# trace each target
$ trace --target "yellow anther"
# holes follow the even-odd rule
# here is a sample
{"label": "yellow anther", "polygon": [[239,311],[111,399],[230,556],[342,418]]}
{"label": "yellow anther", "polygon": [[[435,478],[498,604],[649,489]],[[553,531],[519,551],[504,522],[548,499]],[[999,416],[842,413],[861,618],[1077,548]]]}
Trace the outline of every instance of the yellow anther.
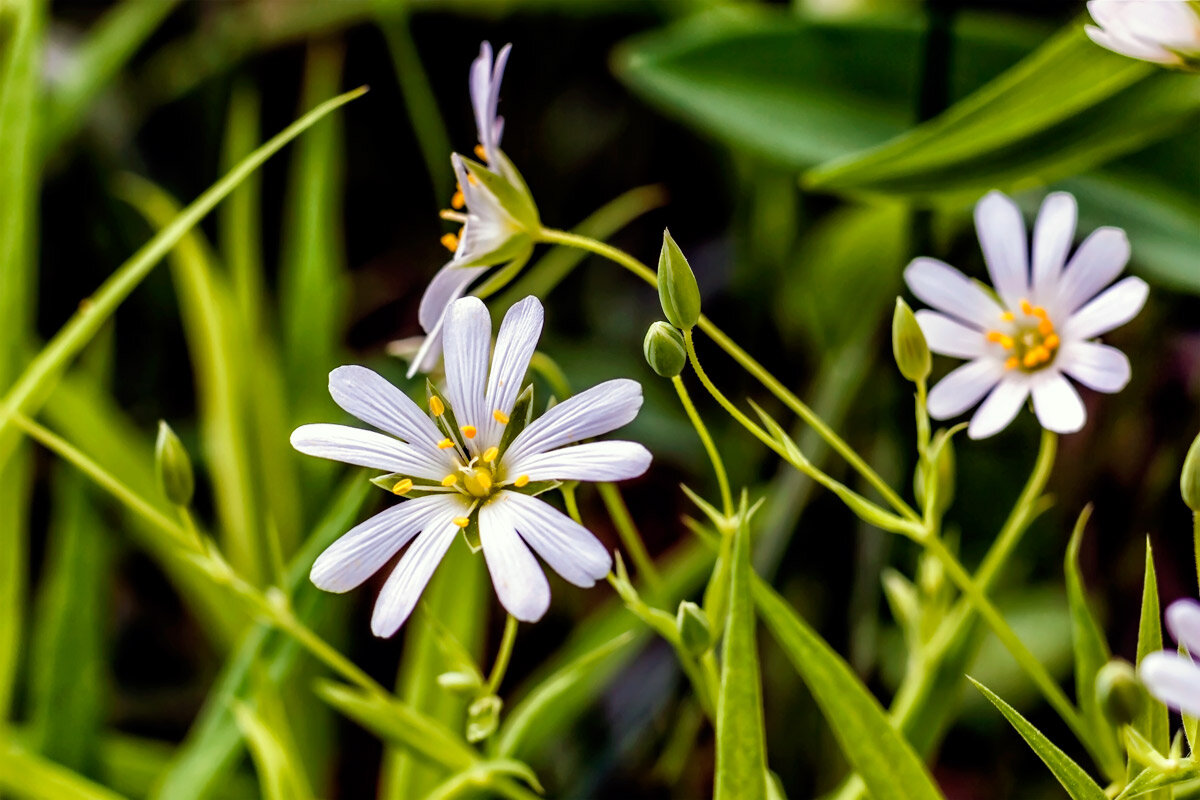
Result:
{"label": "yellow anther", "polygon": [[494,446],[489,448],[482,454],[481,458],[484,463],[492,463],[497,457],[499,452],[497,447]]}
{"label": "yellow anther", "polygon": [[467,177],[470,184],[474,186],[478,185],[478,181],[473,174],[468,173]]}
{"label": "yellow anther", "polygon": [[493,410],[493,416],[495,420],[501,424],[507,424],[509,421],[509,416],[499,409]]}
{"label": "yellow anther", "polygon": [[470,425],[465,425],[460,428],[463,435],[468,439],[472,439],[477,435],[477,430],[474,426]]}
{"label": "yellow anther", "polygon": [[1039,334],[1046,336],[1053,333],[1055,329],[1053,323],[1048,319],[1043,318],[1039,323],[1037,329]]}
{"label": "yellow anther", "polygon": [[1020,302],[1020,306],[1023,313],[1028,316],[1034,316],[1034,308],[1030,302],[1026,299],[1022,299]]}
{"label": "yellow anther", "polygon": [[405,478],[397,482],[392,488],[392,492],[397,495],[403,495],[410,491],[413,487],[413,480]]}
{"label": "yellow anther", "polygon": [[1011,349],[1014,345],[1014,341],[1012,337],[997,331],[989,331],[986,335],[987,341],[999,344],[1006,349]]}
{"label": "yellow anther", "polygon": [[478,158],[486,163],[487,159],[486,152],[482,144],[476,144],[473,151]]}
{"label": "yellow anther", "polygon": [[1039,362],[1038,354],[1036,350],[1030,350],[1025,355],[1022,362],[1026,368],[1036,366]]}
{"label": "yellow anther", "polygon": [[1039,318],[1044,319],[1048,319],[1048,313],[1044,307],[1038,306],[1033,307],[1033,315]]}
{"label": "yellow anther", "polygon": [[449,449],[454,447],[455,443],[449,438],[445,438],[436,445],[440,449]]}
{"label": "yellow anther", "polygon": [[520,475],[513,483],[513,485],[518,488],[521,488],[529,484],[530,479],[528,475]]}
{"label": "yellow anther", "polygon": [[491,476],[485,471],[481,470],[477,470],[473,477],[478,483],[478,487],[485,493],[491,490],[493,484]]}
{"label": "yellow anther", "polygon": [[441,244],[447,249],[453,252],[457,250],[459,242],[459,239],[457,235],[453,233],[445,233],[440,239]]}
{"label": "yellow anther", "polygon": [[452,520],[455,525],[461,528],[464,528],[468,526],[470,522],[469,518],[465,517],[457,517]]}
{"label": "yellow anther", "polygon": [[445,406],[441,399],[435,395],[429,398],[429,410],[436,416],[441,416],[445,411]]}
{"label": "yellow anther", "polygon": [[1044,346],[1039,346],[1033,351],[1037,354],[1039,363],[1044,363],[1050,360],[1051,356],[1050,351]]}
{"label": "yellow anther", "polygon": [[1015,319],[1015,314],[1011,311],[1004,311],[1001,315],[1001,319],[1005,321],[1010,322]]}
{"label": "yellow anther", "polygon": [[1044,346],[1051,350],[1057,349],[1060,344],[1060,339],[1056,334],[1052,333],[1044,339]]}
{"label": "yellow anther", "polygon": [[1020,365],[1020,360],[1015,356],[1010,356],[1004,363],[1004,368],[1007,370],[1012,370],[1018,368]]}
{"label": "yellow anther", "polygon": [[442,487],[450,487],[455,485],[458,481],[458,476],[452,473],[445,476],[441,482]]}
{"label": "yellow anther", "polygon": [[465,204],[465,197],[460,188],[457,189],[452,197],[451,204],[452,208],[458,210],[464,208]]}

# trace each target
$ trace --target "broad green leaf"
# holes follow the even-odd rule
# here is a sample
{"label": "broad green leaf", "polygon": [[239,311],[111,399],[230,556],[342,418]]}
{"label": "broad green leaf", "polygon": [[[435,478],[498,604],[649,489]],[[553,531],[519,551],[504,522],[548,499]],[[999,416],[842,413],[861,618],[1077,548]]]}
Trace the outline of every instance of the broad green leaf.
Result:
{"label": "broad green leaf", "polygon": [[[1145,656],[1163,649],[1161,625],[1161,613],[1154,560],[1150,541],[1147,536],[1143,592],[1138,636],[1136,662],[1139,666]],[[1145,702],[1132,725],[1160,754],[1167,755],[1170,745],[1170,722],[1167,707],[1157,702]],[[1134,778],[1139,767],[1131,762],[1128,769],[1128,779]]]}
{"label": "broad green leaf", "polygon": [[23,800],[125,800],[122,796],[70,770],[23,749],[12,743],[0,744],[0,790],[5,791],[5,796]]}
{"label": "broad green leaf", "polygon": [[[281,726],[281,720],[276,716],[269,722],[242,703],[234,702],[233,709],[235,718],[246,739],[256,767],[265,800],[305,800],[313,796],[292,746],[288,740],[286,727]],[[261,701],[270,695],[270,690],[260,683],[257,694]]]}
{"label": "broad green leaf", "polygon": [[1039,757],[1049,768],[1073,800],[1106,800],[1107,796],[1104,791],[1084,770],[1057,747],[1013,708],[981,684],[971,679],[973,684],[998,708]]}
{"label": "broad green leaf", "polygon": [[753,590],[759,615],[808,687],[831,728],[845,756],[860,777],[874,800],[940,800],[942,795],[912,746],[895,729],[881,706],[844,660],[765,582],[756,579]]}
{"label": "broad green leaf", "polygon": [[749,516],[743,495],[733,547],[730,574],[730,596],[724,637],[716,722],[716,764],[714,800],[765,800],[767,792],[766,781],[767,765],[760,675],[755,632],[756,620],[751,592],[753,574],[750,561]]}

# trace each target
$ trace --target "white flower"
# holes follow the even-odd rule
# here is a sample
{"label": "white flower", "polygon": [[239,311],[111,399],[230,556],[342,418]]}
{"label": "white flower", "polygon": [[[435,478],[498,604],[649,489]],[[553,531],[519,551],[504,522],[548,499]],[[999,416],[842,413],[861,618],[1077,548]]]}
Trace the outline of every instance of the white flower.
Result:
{"label": "white flower", "polygon": [[[1196,664],[1190,656],[1171,651],[1160,651],[1146,656],[1138,666],[1139,675],[1151,694],[1167,705],[1191,716],[1200,717],[1200,665]],[[1186,599],[1174,602],[1166,612],[1167,626],[1173,638],[1187,649],[1188,653],[1200,653],[1200,604],[1194,600]]]}
{"label": "white flower", "polygon": [[544,309],[534,296],[517,303],[504,317],[489,364],[492,319],[482,301],[470,296],[456,301],[448,312],[444,332],[446,380],[445,400],[432,394],[429,415],[379,375],[360,366],[343,366],[330,373],[330,394],[349,413],[391,435],[335,424],[305,424],[292,433],[291,444],[303,453],[394,473],[393,493],[412,496],[352,529],[327,549],[312,566],[311,579],[321,590],[344,592],[357,587],[411,541],[377,600],[371,626],[377,636],[390,636],[404,623],[456,533],[476,531],[499,599],[514,618],[536,622],[548,608],[549,584],[530,547],[568,582],[587,588],[610,571],[612,560],[606,549],[590,532],[532,494],[554,480],[611,481],[635,477],[646,471],[652,457],[642,445],[626,441],[576,442],[606,433],[633,421],[642,403],[640,384],[626,379],[610,380],[563,401],[526,425],[527,403],[518,403],[523,378],[541,333]]}
{"label": "white flower", "polygon": [[1182,66],[1200,56],[1200,14],[1193,3],[1186,0],[1090,0],[1088,10],[1099,27],[1085,26],[1086,33],[1096,44],[1118,53],[1138,59],[1173,66]]}
{"label": "white flower", "polygon": [[990,192],[974,209],[977,232],[995,290],[994,294],[938,259],[917,258],[905,269],[905,279],[913,294],[938,311],[920,310],[916,316],[932,352],[970,360],[944,378],[930,392],[927,406],[932,417],[943,420],[967,411],[986,396],[969,425],[968,434],[977,440],[997,433],[1010,423],[1029,396],[1042,427],[1065,434],[1082,429],[1086,415],[1082,400],[1067,377],[1106,394],[1119,391],[1130,381],[1130,362],[1119,350],[1092,340],[1134,318],[1149,295],[1146,282],[1131,276],[1100,292],[1121,273],[1131,253],[1124,231],[1106,226],[1089,235],[1067,262],[1076,224],[1076,203],[1069,193],[1053,193],[1044,200],[1033,233],[1032,272],[1023,218],[1017,206],[1002,193]]}

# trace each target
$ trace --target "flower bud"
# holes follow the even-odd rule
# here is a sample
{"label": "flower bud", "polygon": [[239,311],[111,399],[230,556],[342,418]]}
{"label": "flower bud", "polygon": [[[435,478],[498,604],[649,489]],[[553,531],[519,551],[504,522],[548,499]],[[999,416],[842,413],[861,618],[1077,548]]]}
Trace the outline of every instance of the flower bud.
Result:
{"label": "flower bud", "polygon": [[1132,723],[1147,700],[1145,690],[1133,667],[1126,661],[1115,659],[1104,666],[1097,674],[1095,684],[1096,700],[1101,711],[1109,721],[1118,726]]}
{"label": "flower bud", "polygon": [[160,421],[155,450],[156,470],[160,487],[168,500],[176,506],[190,506],[194,490],[194,478],[190,457],[179,438],[165,421]]}
{"label": "flower bud", "polygon": [[664,237],[658,265],[657,280],[661,306],[668,321],[677,328],[688,331],[699,321],[701,300],[696,279],[686,258],[668,231],[664,229]]}
{"label": "flower bud", "polygon": [[658,375],[667,378],[674,378],[682,372],[686,364],[687,358],[683,337],[677,329],[665,322],[659,321],[652,324],[647,331],[643,344],[644,354],[647,362]]}
{"label": "flower bud", "polygon": [[894,358],[901,373],[908,381],[917,382],[927,379],[931,371],[931,355],[927,343],[913,312],[902,298],[897,298],[892,325],[892,342]]}
{"label": "flower bud", "polygon": [[503,704],[500,698],[494,695],[486,695],[475,700],[468,708],[468,716],[466,732],[466,737],[469,742],[476,743],[485,739],[492,735],[498,727],[500,714]]}
{"label": "flower bud", "polygon": [[696,603],[689,601],[682,601],[679,605],[676,618],[676,627],[679,634],[681,643],[686,651],[693,656],[700,656],[709,650],[714,643],[710,624],[707,615]]}
{"label": "flower bud", "polygon": [[1186,505],[1195,513],[1200,513],[1200,434],[1191,445],[1185,458],[1180,481],[1181,494]]}

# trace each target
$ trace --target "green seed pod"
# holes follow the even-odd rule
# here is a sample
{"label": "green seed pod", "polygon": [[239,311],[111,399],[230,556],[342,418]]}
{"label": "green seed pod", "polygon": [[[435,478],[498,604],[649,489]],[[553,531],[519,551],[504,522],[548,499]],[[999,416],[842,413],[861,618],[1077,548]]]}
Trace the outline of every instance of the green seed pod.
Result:
{"label": "green seed pod", "polygon": [[707,615],[696,603],[689,601],[683,601],[679,604],[676,620],[676,627],[685,650],[693,656],[700,656],[709,650],[713,644],[713,637],[710,624]]}
{"label": "green seed pod", "polygon": [[892,325],[892,342],[894,358],[901,373],[908,381],[917,382],[927,379],[931,371],[931,354],[924,336],[912,310],[902,298],[897,298]]}
{"label": "green seed pod", "polygon": [[1200,435],[1198,435],[1190,447],[1184,462],[1180,482],[1181,494],[1186,505],[1195,513],[1200,513]]}
{"label": "green seed pod", "polygon": [[677,329],[665,322],[659,321],[652,324],[647,331],[643,344],[644,354],[647,362],[658,375],[667,378],[674,378],[682,372],[687,362],[687,356],[683,337]]}
{"label": "green seed pod", "polygon": [[1097,703],[1105,716],[1109,721],[1118,726],[1132,723],[1147,700],[1145,691],[1137,676],[1135,669],[1126,661],[1115,659],[1107,664],[1097,673],[1095,687]]}
{"label": "green seed pod", "polygon": [[476,743],[490,737],[497,729],[503,704],[500,698],[494,695],[487,695],[474,700],[468,708],[468,716],[466,732],[466,737],[469,742]]}
{"label": "green seed pod", "polygon": [[190,457],[179,438],[165,421],[160,421],[155,450],[156,470],[160,487],[168,500],[174,505],[183,507],[190,506],[194,490],[194,478]]}
{"label": "green seed pod", "polygon": [[658,265],[658,286],[661,306],[668,321],[677,328],[684,330],[690,330],[699,320],[701,304],[700,295],[696,279],[686,258],[667,230],[664,230],[663,242]]}

